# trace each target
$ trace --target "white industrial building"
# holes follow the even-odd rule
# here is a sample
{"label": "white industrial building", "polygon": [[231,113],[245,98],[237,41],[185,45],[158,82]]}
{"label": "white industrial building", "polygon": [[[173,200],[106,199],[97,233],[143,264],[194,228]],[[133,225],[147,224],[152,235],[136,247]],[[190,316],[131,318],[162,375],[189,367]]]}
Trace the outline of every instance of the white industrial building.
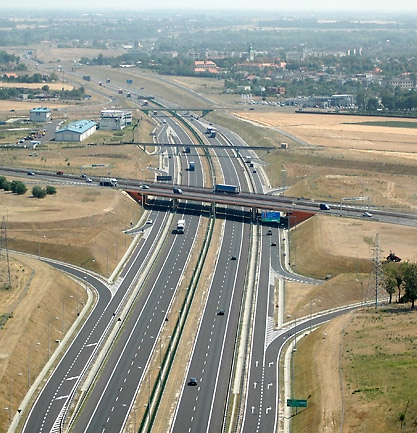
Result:
{"label": "white industrial building", "polygon": [[101,116],[99,124],[99,129],[104,130],[121,130],[132,123],[132,114],[130,111],[116,110],[109,109],[101,111]]}
{"label": "white industrial building", "polygon": [[34,108],[30,110],[30,121],[35,122],[46,122],[50,120],[51,120],[51,110],[45,107],[37,107],[39,108]]}
{"label": "white industrial building", "polygon": [[87,138],[95,132],[97,126],[96,122],[89,120],[81,120],[79,121],[73,122],[55,131],[55,141],[64,142],[80,142]]}

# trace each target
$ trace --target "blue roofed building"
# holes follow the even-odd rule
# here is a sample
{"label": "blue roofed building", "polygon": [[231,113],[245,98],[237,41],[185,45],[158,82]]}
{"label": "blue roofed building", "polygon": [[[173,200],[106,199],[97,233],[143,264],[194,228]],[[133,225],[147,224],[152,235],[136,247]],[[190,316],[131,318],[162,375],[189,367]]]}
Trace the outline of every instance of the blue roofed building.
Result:
{"label": "blue roofed building", "polygon": [[89,120],[79,120],[66,125],[63,127],[55,131],[55,141],[64,142],[80,142],[82,141],[91,135],[96,131],[97,123],[93,121]]}
{"label": "blue roofed building", "polygon": [[30,110],[30,121],[35,122],[46,122],[50,120],[51,120],[51,110],[46,107],[38,107]]}

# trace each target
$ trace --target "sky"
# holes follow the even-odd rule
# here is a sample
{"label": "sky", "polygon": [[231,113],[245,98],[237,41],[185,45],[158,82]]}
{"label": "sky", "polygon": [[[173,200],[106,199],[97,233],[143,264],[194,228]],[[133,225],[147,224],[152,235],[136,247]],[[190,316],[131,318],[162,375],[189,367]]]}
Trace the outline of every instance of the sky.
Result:
{"label": "sky", "polygon": [[185,9],[194,10],[214,10],[218,9],[227,10],[272,10],[277,12],[282,11],[353,11],[398,12],[417,12],[417,2],[413,0],[366,0],[349,0],[345,1],[337,0],[264,0],[260,2],[252,0],[177,0],[173,2],[169,0],[125,0],[118,2],[111,0],[38,0],[34,2],[30,0],[15,0],[9,3],[3,0],[0,9],[24,8],[29,10],[38,9],[79,9],[90,10],[113,9],[117,8],[122,9],[149,10],[162,9],[181,10]]}

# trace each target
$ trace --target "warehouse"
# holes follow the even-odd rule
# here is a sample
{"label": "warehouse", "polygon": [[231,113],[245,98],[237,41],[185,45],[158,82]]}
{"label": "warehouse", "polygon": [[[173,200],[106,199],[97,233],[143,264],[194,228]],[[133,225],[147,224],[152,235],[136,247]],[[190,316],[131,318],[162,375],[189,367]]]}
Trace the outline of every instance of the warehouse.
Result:
{"label": "warehouse", "polygon": [[89,120],[81,120],[79,121],[73,122],[55,131],[55,141],[64,142],[80,142],[82,141],[91,135],[96,131],[96,122]]}

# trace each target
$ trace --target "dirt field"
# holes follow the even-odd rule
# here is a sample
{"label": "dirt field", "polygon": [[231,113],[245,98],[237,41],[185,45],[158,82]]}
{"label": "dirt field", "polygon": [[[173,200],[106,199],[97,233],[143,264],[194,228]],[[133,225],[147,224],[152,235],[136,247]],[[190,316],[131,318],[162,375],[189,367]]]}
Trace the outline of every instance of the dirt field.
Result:
{"label": "dirt field", "polygon": [[[392,119],[373,117],[361,117],[353,116],[292,113],[282,113],[278,112],[268,113],[259,113],[255,112],[239,112],[235,113],[238,117],[267,127],[283,130],[301,140],[308,146],[321,146],[327,148],[333,148],[366,154],[370,158],[381,153],[386,157],[405,158],[415,161],[417,157],[416,141],[417,137],[417,120],[409,119]],[[410,124],[411,128],[382,126],[387,120]],[[381,126],[368,125],[371,122],[380,122]]]}

